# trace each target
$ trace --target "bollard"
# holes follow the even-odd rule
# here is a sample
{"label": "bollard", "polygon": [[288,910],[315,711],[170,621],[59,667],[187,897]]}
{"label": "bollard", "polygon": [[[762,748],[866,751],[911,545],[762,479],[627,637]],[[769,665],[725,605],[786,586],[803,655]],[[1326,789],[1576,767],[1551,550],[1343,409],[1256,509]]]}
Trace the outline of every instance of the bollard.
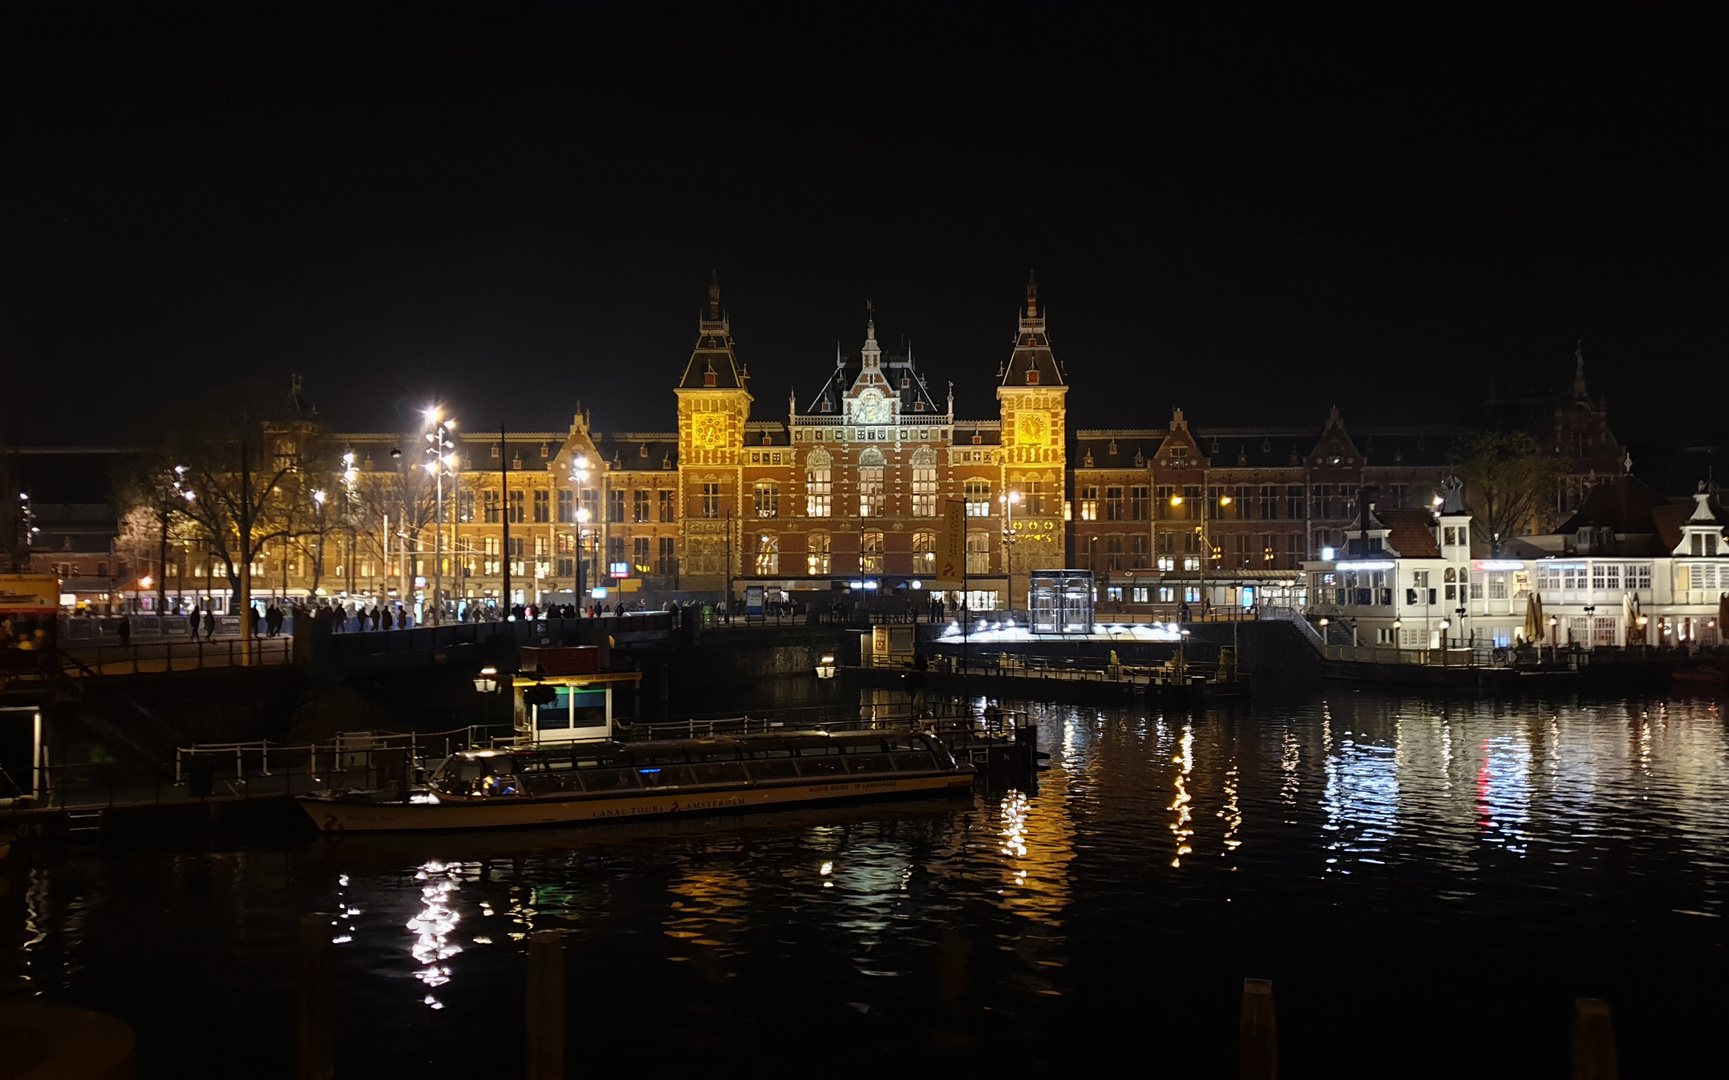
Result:
{"label": "bollard", "polygon": [[1246,978],[1244,982],[1239,1033],[1239,1080],[1277,1080],[1277,1027],[1271,979]]}
{"label": "bollard", "polygon": [[1572,1032],[1572,1080],[1618,1080],[1618,1063],[1609,1005],[1605,1000],[1593,998],[1578,998],[1575,1002],[1575,1013]]}
{"label": "bollard", "polygon": [[529,938],[527,997],[527,1080],[561,1080],[564,1074],[565,1019],[562,935],[556,931],[534,931]]}
{"label": "bollard", "polygon": [[298,1080],[332,1080],[334,1073],[334,1012],[331,989],[334,949],[332,938],[335,916],[329,913],[314,913],[301,917],[299,945],[299,975]]}

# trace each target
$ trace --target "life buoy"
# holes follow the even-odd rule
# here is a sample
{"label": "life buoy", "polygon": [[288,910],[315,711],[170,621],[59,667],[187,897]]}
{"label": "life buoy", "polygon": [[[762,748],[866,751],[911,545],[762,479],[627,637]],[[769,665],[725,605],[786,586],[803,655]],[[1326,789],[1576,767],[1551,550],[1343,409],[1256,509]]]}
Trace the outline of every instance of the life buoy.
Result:
{"label": "life buoy", "polygon": [[341,823],[335,815],[331,814],[326,816],[322,825],[322,830],[328,832],[339,832],[343,831],[343,827]]}
{"label": "life buoy", "polygon": [[1498,647],[1493,650],[1492,655],[1493,660],[1498,663],[1502,663],[1506,661],[1507,657],[1507,650],[1502,647]]}

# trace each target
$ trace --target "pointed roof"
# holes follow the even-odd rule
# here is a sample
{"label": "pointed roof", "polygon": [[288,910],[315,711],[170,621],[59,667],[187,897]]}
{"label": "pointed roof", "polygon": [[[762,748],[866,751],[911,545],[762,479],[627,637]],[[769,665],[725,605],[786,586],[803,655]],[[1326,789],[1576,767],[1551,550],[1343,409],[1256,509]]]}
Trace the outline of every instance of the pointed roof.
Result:
{"label": "pointed roof", "polygon": [[681,390],[722,389],[747,390],[749,376],[743,365],[737,361],[728,316],[721,306],[719,281],[716,275],[711,281],[707,313],[699,321],[699,334],[690,359],[677,388]]}
{"label": "pointed roof", "polygon": [[876,337],[873,307],[867,306],[866,338],[858,358],[845,356],[837,342],[835,365],[803,415],[822,415],[826,401],[828,413],[838,415],[843,411],[843,398],[855,395],[867,385],[874,385],[888,396],[899,398],[899,414],[903,416],[945,416],[949,410],[939,407],[930,390],[927,378],[916,369],[909,344],[904,355],[884,354]]}
{"label": "pointed roof", "polygon": [[1012,355],[1000,373],[1002,387],[1043,386],[1064,386],[1064,376],[1052,353],[1047,335],[1045,317],[1039,307],[1036,282],[1029,271],[1026,300],[1019,313],[1019,326]]}

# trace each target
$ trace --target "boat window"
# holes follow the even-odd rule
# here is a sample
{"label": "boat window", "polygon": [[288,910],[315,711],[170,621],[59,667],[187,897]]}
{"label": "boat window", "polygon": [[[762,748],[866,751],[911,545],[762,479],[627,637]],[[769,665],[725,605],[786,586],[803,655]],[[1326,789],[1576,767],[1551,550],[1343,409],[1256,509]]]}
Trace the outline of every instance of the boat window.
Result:
{"label": "boat window", "polygon": [[798,768],[800,776],[819,776],[839,774],[844,771],[844,763],[838,752],[825,756],[813,756],[803,753],[798,760]]}
{"label": "boat window", "polygon": [[580,777],[584,790],[591,791],[609,791],[624,788],[633,788],[638,787],[635,770],[611,768],[602,768],[594,771],[582,773]]}
{"label": "boat window", "polygon": [[928,751],[921,752],[897,753],[890,756],[896,771],[930,771],[938,767],[937,759]]}
{"label": "boat window", "polygon": [[770,759],[766,755],[752,760],[747,766],[749,777],[756,781],[794,778],[799,775],[797,761],[784,753]]}
{"label": "boat window", "polygon": [[840,744],[845,754],[877,754],[883,752],[883,742],[879,739],[852,739]]}
{"label": "boat window", "polygon": [[749,755],[752,760],[788,758],[792,756],[791,748],[783,747],[762,748],[751,750]]}
{"label": "boat window", "polygon": [[885,754],[860,754],[847,757],[848,772],[856,774],[861,773],[885,773],[893,771],[890,757]]}
{"label": "boat window", "polygon": [[691,761],[736,761],[741,759],[744,754],[736,747],[710,747],[691,752]]}
{"label": "boat window", "polygon": [[692,767],[684,765],[645,766],[636,768],[638,782],[644,787],[665,787],[693,783]]}
{"label": "boat window", "polygon": [[889,751],[909,751],[917,749],[923,749],[923,745],[910,736],[889,737],[885,741]]}
{"label": "boat window", "polygon": [[841,750],[838,745],[831,743],[824,743],[798,747],[797,752],[800,757],[818,757],[841,754]]}
{"label": "boat window", "polygon": [[683,750],[663,750],[658,751],[642,750],[633,750],[630,755],[631,760],[637,767],[678,764],[684,764],[687,756]]}
{"label": "boat window", "polygon": [[705,763],[694,764],[689,767],[695,783],[716,783],[743,782],[746,778],[743,763],[736,761],[718,761]]}

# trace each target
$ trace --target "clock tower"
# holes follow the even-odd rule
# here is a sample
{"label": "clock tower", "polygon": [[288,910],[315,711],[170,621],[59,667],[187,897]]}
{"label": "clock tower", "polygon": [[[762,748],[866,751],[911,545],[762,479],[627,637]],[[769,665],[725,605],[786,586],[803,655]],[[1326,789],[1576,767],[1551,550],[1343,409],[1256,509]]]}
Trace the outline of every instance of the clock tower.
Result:
{"label": "clock tower", "polygon": [[1065,374],[1053,356],[1046,331],[1045,313],[1039,307],[1036,284],[1030,274],[1025,303],[1019,315],[1018,329],[1011,357],[1001,370],[997,395],[1000,410],[1002,455],[999,492],[1020,498],[1009,515],[1003,515],[1010,580],[1010,605],[1016,610],[1026,608],[1028,573],[1065,566],[1066,386]]}
{"label": "clock tower", "polygon": [[729,317],[722,309],[717,279],[710,284],[707,314],[699,320],[699,336],[676,391],[678,402],[678,437],[683,551],[679,554],[679,588],[696,591],[724,591],[736,573],[740,558],[739,545],[728,532],[743,519],[740,470],[745,431],[751,401],[746,368],[736,360]]}

